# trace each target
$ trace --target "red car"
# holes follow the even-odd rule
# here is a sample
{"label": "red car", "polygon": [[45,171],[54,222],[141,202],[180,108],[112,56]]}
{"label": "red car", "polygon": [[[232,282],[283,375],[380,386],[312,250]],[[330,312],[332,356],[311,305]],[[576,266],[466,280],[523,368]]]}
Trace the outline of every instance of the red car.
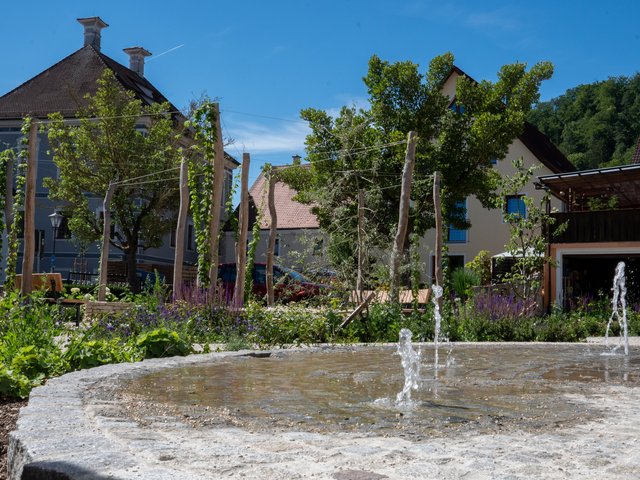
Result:
{"label": "red car", "polygon": [[[286,302],[303,300],[316,296],[329,288],[328,286],[313,282],[298,272],[285,267],[274,265],[273,270],[274,294],[275,300]],[[218,271],[218,278],[221,282],[227,297],[232,298],[235,287],[236,275],[236,264],[230,263],[220,265]],[[267,293],[266,282],[266,264],[262,263],[255,263],[253,270],[253,294],[259,298],[265,297]]]}

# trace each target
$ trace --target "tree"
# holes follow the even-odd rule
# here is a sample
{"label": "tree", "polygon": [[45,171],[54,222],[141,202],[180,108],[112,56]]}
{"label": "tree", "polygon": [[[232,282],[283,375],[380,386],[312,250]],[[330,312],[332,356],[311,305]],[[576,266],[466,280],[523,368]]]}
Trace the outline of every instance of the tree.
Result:
{"label": "tree", "polygon": [[491,161],[505,157],[512,141],[522,132],[526,115],[537,100],[540,82],[552,76],[552,65],[543,61],[527,71],[525,64],[518,63],[500,68],[497,82],[476,82],[464,76],[458,80],[454,105],[441,91],[454,68],[452,54],[444,54],[433,59],[425,73],[420,73],[418,65],[411,62],[388,63],[375,56],[370,59],[368,72],[364,80],[369,92],[369,109],[343,107],[335,120],[326,112],[315,109],[302,110],[301,117],[309,122],[312,132],[306,140],[308,168],[292,168],[284,178],[298,193],[297,200],[311,205],[322,229],[329,234],[329,251],[340,252],[333,261],[354,262],[354,240],[357,236],[357,197],[359,189],[365,189],[366,223],[369,244],[387,248],[397,223],[401,176],[405,150],[404,141],[408,131],[417,131],[418,138],[408,233],[422,234],[434,225],[432,189],[432,175],[435,170],[442,172],[442,200],[446,223],[462,228],[470,226],[458,201],[475,194],[485,206],[490,206],[497,180]]}
{"label": "tree", "polygon": [[[514,261],[512,268],[503,275],[502,281],[511,285],[514,294],[523,300],[522,314],[526,313],[537,306],[537,299],[542,286],[543,268],[545,263],[553,264],[554,260],[548,255],[547,250],[548,241],[547,234],[556,221],[547,209],[549,198],[549,193],[545,192],[538,204],[534,198],[527,196],[519,197],[524,205],[514,211],[508,213],[505,202],[507,198],[517,196],[525,186],[530,184],[536,165],[525,169],[523,159],[519,158],[512,161],[516,172],[511,176],[504,176],[500,181],[498,193],[494,198],[494,206],[502,210],[504,220],[509,226],[510,239],[505,247]],[[559,235],[567,226],[561,225],[553,230]]]}
{"label": "tree", "polygon": [[51,115],[48,135],[55,163],[59,170],[59,178],[46,180],[51,199],[62,203],[63,214],[68,217],[71,233],[78,238],[94,243],[102,234],[102,221],[90,207],[90,198],[103,198],[111,182],[118,182],[111,205],[115,228],[110,243],[126,254],[128,269],[128,282],[135,291],[138,287],[136,277],[137,251],[160,246],[163,235],[169,231],[174,223],[168,219],[173,218],[178,189],[176,177],[180,157],[179,136],[167,103],[145,106],[129,91],[123,89],[110,71],[106,70],[99,80],[96,94],[88,98],[88,106],[77,113],[78,125],[66,123],[60,113]]}
{"label": "tree", "polygon": [[640,74],[636,74],[631,77],[613,77],[603,81],[578,86],[568,90],[562,95],[548,101],[539,103],[529,114],[529,120],[539,129],[548,136],[578,169],[585,169],[627,164],[631,162],[640,132]]}

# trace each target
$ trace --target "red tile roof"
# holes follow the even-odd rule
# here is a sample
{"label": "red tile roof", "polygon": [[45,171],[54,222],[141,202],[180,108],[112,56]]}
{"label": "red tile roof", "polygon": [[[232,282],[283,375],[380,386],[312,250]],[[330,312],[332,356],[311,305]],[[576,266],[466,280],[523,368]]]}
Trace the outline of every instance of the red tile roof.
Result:
{"label": "red tile roof", "polygon": [[[278,229],[320,228],[317,218],[311,211],[311,207],[297,202],[293,198],[297,193],[292,189],[282,182],[276,182],[274,198],[275,202],[277,217],[277,225]],[[262,172],[250,189],[249,193],[255,205],[257,212],[261,212],[261,229],[268,229],[270,226],[270,218],[267,199],[267,187],[266,180]]]}

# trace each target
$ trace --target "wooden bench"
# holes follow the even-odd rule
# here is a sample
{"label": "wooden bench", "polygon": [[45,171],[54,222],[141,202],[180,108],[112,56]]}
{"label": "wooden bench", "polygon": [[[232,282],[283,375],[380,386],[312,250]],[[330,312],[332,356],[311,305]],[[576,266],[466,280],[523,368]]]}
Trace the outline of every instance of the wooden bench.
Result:
{"label": "wooden bench", "polygon": [[[80,307],[86,304],[86,301],[81,299],[72,299],[60,297],[64,290],[61,273],[32,273],[32,282],[33,290],[45,290],[51,297],[45,297],[45,301],[57,304],[63,307],[71,307],[76,309],[75,316],[75,322],[78,327],[80,323]],[[22,284],[22,273],[16,276],[16,288],[21,290]]]}
{"label": "wooden bench", "polygon": [[122,302],[90,301],[86,303],[85,318],[88,319],[93,319],[105,314],[125,312],[133,308],[135,304],[130,302]]}
{"label": "wooden bench", "polygon": [[[374,297],[370,299],[370,303],[386,303],[390,301],[390,295],[388,291],[377,290],[379,291],[363,290],[363,299],[367,299],[372,293]],[[412,290],[399,290],[399,303],[403,305],[412,305],[414,302],[414,296]],[[417,297],[417,303],[423,309],[429,301],[430,293],[430,289],[419,289]],[[358,296],[356,291],[352,291],[350,295],[350,303],[358,303]],[[406,310],[411,311],[411,308],[406,308],[402,311]]]}
{"label": "wooden bench", "polygon": [[[350,303],[356,304],[356,308],[350,313],[340,326],[340,328],[344,328],[366,308],[371,303],[386,303],[390,301],[390,296],[388,291],[378,291],[364,290],[362,293],[362,300],[360,303],[360,298],[357,291],[351,291],[349,299]],[[399,303],[403,306],[402,313],[408,315],[414,311],[413,306],[409,307],[409,305],[413,305],[414,301],[414,296],[412,290],[399,290]],[[428,303],[430,295],[430,289],[420,289],[416,298],[418,306],[417,312],[424,313],[427,302]]]}

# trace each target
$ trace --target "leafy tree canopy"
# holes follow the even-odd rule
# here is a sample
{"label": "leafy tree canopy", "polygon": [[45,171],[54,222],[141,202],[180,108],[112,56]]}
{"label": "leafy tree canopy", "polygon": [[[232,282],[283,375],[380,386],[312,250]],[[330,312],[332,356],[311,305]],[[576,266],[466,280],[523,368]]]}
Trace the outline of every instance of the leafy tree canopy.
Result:
{"label": "leafy tree canopy", "polygon": [[95,210],[95,199],[102,199],[110,183],[139,178],[139,180],[120,184],[116,187],[111,206],[115,228],[111,243],[126,254],[129,264],[129,282],[135,287],[136,254],[139,247],[145,249],[161,245],[162,236],[170,230],[172,222],[166,221],[176,203],[177,193],[176,172],[167,170],[178,167],[180,150],[174,124],[168,104],[156,104],[146,107],[130,92],[123,89],[110,71],[106,70],[98,82],[99,88],[94,96],[89,97],[88,106],[77,113],[78,125],[64,122],[61,113],[51,115],[48,134],[54,161],[59,170],[59,178],[46,180],[50,198],[61,203],[64,215],[68,217],[70,230],[78,239],[89,242],[96,241],[102,234],[102,222]]}
{"label": "leafy tree canopy", "polygon": [[369,244],[387,246],[397,221],[402,169],[404,162],[407,132],[414,131],[418,133],[409,231],[419,234],[434,226],[431,176],[435,170],[442,173],[442,196],[447,221],[462,227],[469,226],[456,202],[473,194],[489,207],[497,178],[490,161],[504,158],[512,141],[521,133],[526,115],[538,98],[539,84],[552,75],[551,63],[540,63],[527,70],[525,64],[518,63],[501,67],[497,82],[477,82],[465,76],[458,78],[454,103],[441,91],[454,70],[454,56],[448,53],[434,58],[423,73],[417,64],[408,61],[389,63],[374,55],[370,60],[367,74],[363,79],[369,94],[369,109],[344,106],[336,118],[321,110],[311,108],[301,111],[302,118],[308,121],[312,131],[306,140],[308,166],[294,167],[280,171],[281,178],[298,191],[298,200],[313,206],[321,226],[330,236],[329,252],[335,252],[334,260],[347,259],[352,262],[357,228],[357,196],[359,188],[365,190],[367,240]]}
{"label": "leafy tree canopy", "polygon": [[529,120],[550,138],[578,169],[586,169],[627,164],[631,162],[640,130],[640,73],[630,77],[612,77],[605,81],[582,85],[568,90],[565,94],[546,102],[541,102],[529,113]]}

